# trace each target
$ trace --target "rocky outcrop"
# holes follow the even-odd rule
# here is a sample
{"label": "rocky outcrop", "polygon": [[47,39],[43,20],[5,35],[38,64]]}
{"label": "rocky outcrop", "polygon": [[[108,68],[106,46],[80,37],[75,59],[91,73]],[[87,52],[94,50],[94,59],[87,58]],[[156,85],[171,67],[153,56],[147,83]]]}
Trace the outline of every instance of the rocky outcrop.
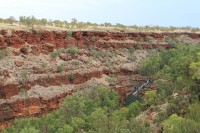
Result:
{"label": "rocky outcrop", "polygon": [[92,79],[84,83],[76,84],[65,85],[52,87],[44,87],[37,85],[33,86],[32,89],[19,94],[13,97],[8,99],[4,99],[0,100],[0,129],[2,129],[12,123],[15,118],[29,117],[40,116],[44,114],[46,114],[52,111],[53,110],[58,109],[60,105],[63,101],[65,97],[71,95],[76,92],[90,88],[91,88],[92,84],[93,83],[100,84],[97,78],[92,78]]}
{"label": "rocky outcrop", "polygon": [[120,97],[121,102],[123,103],[123,101],[126,97],[127,96],[131,93],[133,92],[134,88],[135,87],[139,86],[142,83],[148,79],[148,77],[139,75],[137,74],[133,76],[134,75],[129,75],[125,74],[127,75],[117,75],[117,79],[114,85],[113,86],[113,87],[118,93]]}
{"label": "rocky outcrop", "polygon": [[[48,31],[14,31],[0,30],[0,49],[4,49],[8,47],[12,48],[13,53],[10,58],[1,61],[0,66],[0,129],[7,126],[16,118],[39,116],[47,113],[58,108],[65,97],[84,88],[84,84],[88,84],[93,78],[101,79],[103,75],[115,75],[117,78],[116,82],[110,86],[119,93],[121,101],[125,98],[127,94],[131,93],[133,88],[137,86],[148,78],[137,75],[131,78],[132,74],[137,74],[139,70],[139,64],[141,59],[145,58],[148,54],[147,50],[140,50],[143,49],[153,49],[162,48],[167,49],[172,48],[172,45],[163,40],[167,36],[174,38],[181,35],[186,35],[193,39],[200,39],[200,34],[184,33],[141,33],[109,32],[85,31],[74,31],[71,36],[68,36],[66,32]],[[52,57],[48,54],[56,49],[68,47],[73,45],[77,46],[79,50],[75,55],[70,53],[66,49],[62,52],[58,53],[57,57]],[[153,41],[147,41],[148,36],[154,39]],[[137,49],[131,52],[130,48]],[[149,88],[157,88],[154,86]],[[63,89],[62,86],[66,86]]]}
{"label": "rocky outcrop", "polygon": [[0,120],[1,122],[10,120],[16,118],[25,117],[38,116],[49,112],[55,109],[59,108],[60,105],[65,97],[77,91],[76,89],[72,89],[67,92],[63,93],[62,94],[55,97],[49,98],[51,99],[35,98],[27,98],[29,97],[19,100],[8,100],[1,103],[0,104]]}
{"label": "rocky outcrop", "polygon": [[72,73],[56,74],[55,74],[51,76],[46,75],[37,77],[38,78],[27,81],[11,83],[5,84],[7,83],[1,83],[0,85],[0,89],[1,99],[6,99],[16,95],[19,93],[21,88],[28,90],[31,89],[31,86],[38,85],[43,86],[45,87],[58,85],[63,84],[78,84],[83,83],[89,80],[94,77],[99,78],[102,76],[103,72],[101,71],[93,71],[88,73],[88,72],[82,74],[78,73],[74,73],[72,76],[74,77],[70,77],[70,75]]}
{"label": "rocky outcrop", "polygon": [[[49,51],[49,52],[57,48],[61,48],[74,45],[81,47],[82,46],[94,46],[102,48],[107,48],[112,47],[117,49],[120,48],[126,48],[133,47],[136,49],[144,48],[149,49],[162,47],[165,48],[170,48],[171,46],[170,44],[166,43],[161,44],[145,42],[145,38],[150,37],[157,40],[161,40],[166,36],[168,36],[174,38],[181,35],[186,35],[193,39],[198,39],[200,38],[200,34],[190,33],[139,33],[133,32],[129,33],[121,32],[109,32],[87,31],[76,31],[72,32],[72,36],[68,37],[67,32],[63,31],[64,32],[50,31],[13,31],[8,35],[8,31],[4,30],[0,30],[0,46],[1,48],[8,47],[19,48],[23,48],[26,44],[33,45],[31,53],[37,54],[41,52]],[[22,53],[23,52],[27,53],[27,49],[23,49]],[[135,42],[125,42],[127,40],[131,40]],[[117,41],[119,42],[113,42],[113,40]]]}
{"label": "rocky outcrop", "polygon": [[20,67],[24,65],[24,62],[20,61],[16,61],[14,62],[17,67]]}

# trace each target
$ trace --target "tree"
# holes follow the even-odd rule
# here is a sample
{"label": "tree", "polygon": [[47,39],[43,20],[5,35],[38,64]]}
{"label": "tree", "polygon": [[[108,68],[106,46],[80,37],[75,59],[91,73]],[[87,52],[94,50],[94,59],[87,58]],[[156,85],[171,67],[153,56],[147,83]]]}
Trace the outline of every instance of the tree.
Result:
{"label": "tree", "polygon": [[135,117],[131,117],[130,122],[129,122],[127,130],[131,133],[150,133],[151,132],[150,125],[150,124],[144,121],[137,120]]}
{"label": "tree", "polygon": [[106,110],[105,110],[101,108],[97,108],[91,115],[88,120],[90,128],[89,132],[104,133],[102,132],[106,133],[125,132],[127,128],[128,120],[127,121],[125,117],[124,119],[119,116],[117,116],[117,113],[114,113],[110,115],[107,114]]}
{"label": "tree", "polygon": [[39,24],[39,20],[38,20],[33,16],[26,17],[24,16],[20,16],[19,19],[21,24],[25,25],[30,27],[31,26],[38,24]]}
{"label": "tree", "polygon": [[73,117],[75,118],[72,118],[71,124],[70,124],[72,128],[73,126],[74,131],[77,132],[81,129],[83,129],[84,128],[86,124],[85,120],[81,119],[83,118]]}
{"label": "tree", "polygon": [[200,52],[199,54],[198,52],[197,57],[198,62],[192,62],[189,67],[190,71],[190,75],[191,74],[193,79],[195,79],[199,80],[200,78]]}
{"label": "tree", "polygon": [[128,114],[128,118],[133,117],[134,115],[134,117],[138,115],[141,111],[141,107],[139,102],[137,101],[138,102],[134,102],[128,106],[128,112],[129,110]]}
{"label": "tree", "polygon": [[108,118],[106,114],[106,111],[100,108],[97,109],[93,112],[89,118],[89,119],[88,123],[89,121],[90,130],[97,133],[109,133],[108,130],[109,130],[108,123]]}
{"label": "tree", "polygon": [[10,16],[7,20],[7,21],[9,24],[13,24],[16,20],[13,16]]}
{"label": "tree", "polygon": [[73,133],[74,129],[69,125],[65,124],[63,127],[59,128],[58,129],[55,133]]}
{"label": "tree", "polygon": [[144,101],[144,103],[150,106],[150,105],[155,104],[156,96],[156,91],[154,90],[150,91],[145,92]]}
{"label": "tree", "polygon": [[163,127],[164,131],[163,129],[164,133],[166,132],[167,133],[172,133],[174,131],[178,131],[178,129],[177,125],[179,125],[183,119],[183,118],[176,115],[177,114],[172,114],[169,118],[162,123]]}
{"label": "tree", "polygon": [[200,124],[195,122],[196,121],[188,120],[190,119],[185,119],[176,115],[177,114],[172,114],[169,118],[162,123],[163,129],[163,133],[195,133],[200,132]]}
{"label": "tree", "polygon": [[198,123],[200,123],[200,112],[199,114],[200,108],[200,104],[197,102],[196,102],[190,106],[187,116],[187,118],[191,119],[197,122]]}
{"label": "tree", "polygon": [[72,18],[71,23],[72,25],[76,25],[78,21],[77,20],[76,18]]}
{"label": "tree", "polygon": [[4,19],[2,18],[0,18],[0,23],[3,23],[4,21]]}
{"label": "tree", "polygon": [[47,19],[44,18],[40,20],[41,24],[45,26],[47,23]]}
{"label": "tree", "polygon": [[106,27],[112,26],[112,24],[107,22],[105,22],[104,25]]}
{"label": "tree", "polygon": [[41,132],[33,127],[26,127],[22,129],[21,129],[20,133],[39,133]]}
{"label": "tree", "polygon": [[55,20],[52,22],[56,25],[54,26],[61,27],[62,27],[62,22],[59,20]]}
{"label": "tree", "polygon": [[123,28],[127,27],[123,25],[124,24],[116,23],[116,27]]}
{"label": "tree", "polygon": [[161,66],[160,67],[161,58],[157,55],[151,55],[146,59],[144,59],[141,63],[141,71],[140,69],[141,74],[149,76],[153,74],[154,74],[159,71]]}
{"label": "tree", "polygon": [[109,127],[111,133],[120,132],[126,132],[129,121],[128,119],[128,115],[129,111],[128,108],[124,108],[126,107],[119,109],[121,110],[116,110],[111,114],[112,115],[108,117],[108,121]]}
{"label": "tree", "polygon": [[26,17],[24,16],[20,16],[19,19],[21,24],[26,25]]}
{"label": "tree", "polygon": [[78,50],[78,48],[74,46],[72,47],[70,47],[69,52],[73,55],[77,54]]}
{"label": "tree", "polygon": [[61,106],[59,112],[60,115],[64,118],[65,118],[66,122],[70,122],[71,121],[73,117],[78,117],[80,118],[84,116],[86,112],[87,108],[87,99],[89,98],[76,94],[70,97],[66,97],[66,98],[64,102]]}
{"label": "tree", "polygon": [[113,110],[118,108],[119,104],[119,97],[117,93],[118,92],[113,91],[113,92],[104,87],[102,87],[97,90],[98,94],[97,94],[101,102],[100,105],[102,108],[107,108],[109,110]]}

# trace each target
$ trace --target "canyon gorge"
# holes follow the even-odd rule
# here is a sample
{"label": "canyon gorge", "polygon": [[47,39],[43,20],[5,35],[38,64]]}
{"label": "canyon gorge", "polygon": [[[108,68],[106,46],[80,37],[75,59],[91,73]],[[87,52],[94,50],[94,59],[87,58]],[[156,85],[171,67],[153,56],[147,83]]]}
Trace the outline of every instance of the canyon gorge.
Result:
{"label": "canyon gorge", "polygon": [[[108,86],[119,93],[120,97],[120,101],[123,105],[123,101],[127,95],[131,93],[134,87],[136,87],[148,79],[148,77],[140,75],[140,61],[153,53],[157,53],[163,49],[170,49],[175,47],[176,41],[183,42],[188,44],[200,45],[200,34],[192,33],[170,33],[164,32],[160,33],[142,32],[127,32],[121,31],[119,32],[101,31],[28,31],[0,30],[0,51],[7,55],[0,60],[0,129],[3,129],[11,124],[14,119],[28,117],[41,116],[59,108],[65,97],[73,94],[74,93],[82,93],[97,86]],[[147,89],[152,90],[156,89],[156,83],[152,83]]]}

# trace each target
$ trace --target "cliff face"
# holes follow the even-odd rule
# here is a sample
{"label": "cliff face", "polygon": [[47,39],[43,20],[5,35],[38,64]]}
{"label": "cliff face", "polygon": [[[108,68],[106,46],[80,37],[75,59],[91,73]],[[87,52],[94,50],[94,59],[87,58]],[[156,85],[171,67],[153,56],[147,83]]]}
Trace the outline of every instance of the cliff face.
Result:
{"label": "cliff face", "polygon": [[[161,48],[168,49],[174,47],[170,42],[166,41],[166,37],[170,38],[174,38],[180,41],[180,37],[187,37],[199,44],[200,34],[184,33],[136,33],[114,32],[98,32],[76,31],[69,35],[67,32],[45,31],[38,32],[36,31],[27,32],[23,31],[12,31],[2,30],[0,33],[0,50],[5,50],[5,48],[9,48],[11,54],[0,61],[0,129],[4,128],[10,124],[15,118],[30,117],[45,114],[59,107],[65,97],[75,92],[85,91],[95,85],[111,85],[111,87],[119,92],[121,100],[122,102],[127,94],[131,92],[133,87],[144,81],[148,77],[142,77],[138,75],[140,61],[151,53],[157,51],[154,49]],[[71,46],[77,46],[79,51],[75,54],[70,54],[68,48]],[[49,53],[55,50],[59,51],[58,56],[53,58]]]}
{"label": "cliff face", "polygon": [[[192,38],[195,39],[200,37],[200,35],[196,34],[185,33],[139,33],[111,32],[92,32],[82,31],[72,32],[72,35],[67,35],[67,32],[42,31],[40,32],[34,31],[30,32],[20,31],[15,31],[9,32],[5,30],[1,30],[3,31],[0,31],[0,44],[1,48],[6,47],[21,48],[26,46],[26,43],[33,45],[32,50],[33,53],[37,51],[38,52],[45,52],[45,50],[53,50],[50,48],[57,48],[66,47],[71,45],[82,46],[96,46],[100,48],[107,48],[111,47],[116,48],[128,48],[132,46],[137,49],[139,47],[137,46],[139,39],[140,41],[145,40],[146,37],[151,37],[157,40],[162,40],[165,36],[176,37],[182,35],[182,34],[187,35]],[[144,47],[145,48],[154,48],[159,47],[156,43],[148,44],[149,43],[140,42]],[[169,48],[170,47],[167,43],[163,43],[161,47]],[[49,43],[54,44],[50,46],[46,45],[43,44]]]}
{"label": "cliff face", "polygon": [[[27,32],[25,31],[11,31],[1,30],[0,33],[0,49],[7,47],[17,48],[21,48],[21,52],[23,52],[26,54],[31,53],[37,55],[41,53],[47,54],[47,53],[52,51],[54,49],[60,48],[64,48],[72,45],[82,47],[89,47],[94,46],[100,48],[106,48],[104,49],[112,48],[116,49],[123,48],[128,48],[133,47],[136,49],[141,49],[141,47],[145,49],[165,48],[169,48],[171,47],[169,43],[164,41],[161,41],[166,37],[168,37],[175,38],[182,35],[187,36],[192,39],[198,39],[200,38],[200,34],[188,33],[136,33],[114,32],[106,32],[78,31],[72,32],[69,36],[67,32],[45,31],[40,31],[42,32],[36,31]],[[152,38],[153,39],[157,41],[149,43],[148,38]],[[28,48],[29,46],[30,50],[28,52]],[[14,52],[17,54],[16,50]]]}

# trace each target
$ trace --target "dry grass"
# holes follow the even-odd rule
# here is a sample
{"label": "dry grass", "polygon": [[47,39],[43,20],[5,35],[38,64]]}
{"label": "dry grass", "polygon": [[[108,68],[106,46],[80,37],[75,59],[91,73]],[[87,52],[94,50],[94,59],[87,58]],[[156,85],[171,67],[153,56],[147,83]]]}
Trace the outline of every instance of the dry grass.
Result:
{"label": "dry grass", "polygon": [[[154,29],[136,28],[127,27],[123,28],[115,27],[95,26],[87,26],[83,28],[79,28],[75,26],[73,28],[59,27],[47,25],[45,26],[37,25],[31,26],[33,27],[28,27],[24,25],[14,24],[12,24],[0,23],[0,30],[4,29],[5,30],[21,30],[25,31],[34,30],[32,29],[39,31],[45,30],[52,31],[80,31],[78,30],[85,31],[106,31],[117,32],[121,31],[128,32],[153,32],[157,33],[168,32],[174,33],[175,32],[183,32],[192,33],[192,31],[190,30],[186,30],[179,28],[176,29],[172,31],[171,32],[170,28],[169,28],[165,30],[161,28],[159,29]],[[194,33],[196,33],[200,34],[200,31],[198,31]]]}

